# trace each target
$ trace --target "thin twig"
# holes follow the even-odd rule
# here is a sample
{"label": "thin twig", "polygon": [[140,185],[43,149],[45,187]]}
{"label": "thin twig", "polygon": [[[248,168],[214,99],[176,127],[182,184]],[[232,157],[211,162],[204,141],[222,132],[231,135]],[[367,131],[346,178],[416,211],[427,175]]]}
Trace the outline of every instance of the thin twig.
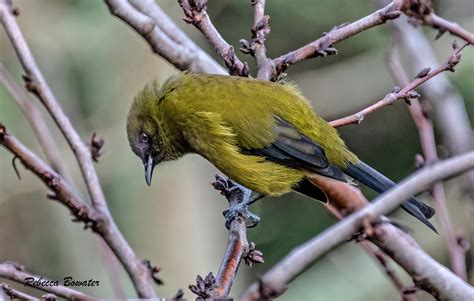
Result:
{"label": "thin twig", "polygon": [[27,90],[35,94],[52,116],[74,153],[77,160],[88,190],[92,205],[97,215],[101,216],[101,223],[97,225],[97,231],[107,243],[118,258],[128,273],[132,280],[139,296],[145,298],[151,298],[156,297],[151,278],[146,268],[141,262],[125,239],[112,218],[109,210],[96,172],[94,166],[90,150],[80,137],[63,111],[39,69],[12,12],[11,4],[6,0],[0,0],[0,20],[9,38],[26,73],[25,78]]}
{"label": "thin twig", "polygon": [[416,24],[418,22],[424,25],[432,27],[438,30],[438,34],[436,38],[441,37],[445,32],[449,32],[449,33],[462,39],[468,43],[472,45],[474,44],[474,34],[468,31],[460,26],[456,23],[446,20],[439,16],[435,14],[430,0],[404,0],[404,4],[402,10],[408,17],[412,18],[412,23]]}
{"label": "thin twig", "polygon": [[5,86],[12,95],[14,99],[18,104],[30,123],[33,130],[39,142],[47,160],[53,169],[69,179],[64,168],[59,160],[60,156],[59,149],[37,105],[33,102],[11,75],[1,62],[0,65],[0,81],[4,83]]}
{"label": "thin twig", "polygon": [[394,285],[398,291],[401,297],[402,301],[417,301],[418,299],[416,295],[416,289],[412,289],[405,286],[401,279],[399,277],[394,269],[390,264],[385,253],[379,248],[371,242],[367,240],[360,241],[360,243],[365,250],[371,255],[375,258],[382,268],[384,272]]}
{"label": "thin twig", "polygon": [[14,155],[20,159],[23,165],[41,179],[45,184],[49,188],[54,192],[54,198],[59,201],[69,209],[76,219],[78,221],[84,222],[86,228],[92,227],[97,229],[97,225],[103,222],[103,216],[97,213],[92,206],[88,205],[75,194],[73,190],[65,180],[32,152],[11,134],[7,132],[7,129],[0,123],[0,144],[10,151]]}
{"label": "thin twig", "polygon": [[[450,153],[454,155],[461,154],[474,148],[474,138],[472,126],[470,122],[465,103],[466,103],[458,89],[451,83],[446,73],[442,73],[419,88],[422,93],[429,101],[434,113],[435,121],[440,132],[442,140],[442,144],[446,146]],[[434,66],[439,64],[437,57],[429,40],[420,28],[415,28],[406,22],[394,22],[390,25],[399,32],[400,44],[408,55],[409,64],[407,66],[410,72],[415,72],[427,66]],[[471,171],[462,177],[462,186],[471,200],[474,200],[474,171]],[[473,204],[473,202],[467,202],[466,207],[468,203]]]}
{"label": "thin twig", "polygon": [[[30,124],[39,142],[47,160],[54,171],[58,172],[66,181],[73,185],[73,180],[60,161],[60,157],[59,148],[52,134],[47,125],[42,113],[37,106],[18,83],[14,79],[5,67],[0,62],[0,79],[11,93],[14,99],[22,110]],[[119,285],[119,280],[117,277],[117,273],[112,270],[117,268],[116,260],[109,257],[113,256],[108,247],[104,248],[104,242],[100,237],[96,237],[97,241],[100,246],[104,259],[110,264],[106,264],[108,272],[114,291],[119,292],[118,296],[126,297],[122,292],[122,285]],[[91,152],[95,153],[94,162],[101,153],[101,139],[91,139]],[[13,167],[19,179],[20,177],[15,164],[16,157],[12,160]],[[96,138],[94,134],[92,138]]]}
{"label": "thin twig", "polygon": [[[362,247],[371,257],[375,258],[380,265],[387,276],[395,287],[399,292],[401,296],[403,301],[416,301],[417,297],[413,294],[406,294],[407,289],[400,278],[398,276],[395,271],[390,265],[386,257],[387,255],[371,242],[365,239],[363,239],[358,242]],[[337,208],[330,204],[331,203],[326,203],[325,206],[329,213],[339,220],[342,220],[344,217]]]}
{"label": "thin twig", "polygon": [[[449,213],[446,203],[446,198],[443,183],[438,183],[433,186],[432,193],[433,199],[437,213],[442,229],[451,260],[451,267],[454,273],[464,280],[467,280],[467,276],[465,256],[465,250],[459,245]],[[437,152],[433,125],[431,121],[424,112],[419,99],[414,99],[408,108],[418,130],[419,137],[425,160],[425,164],[432,164],[439,160]],[[391,46],[387,58],[388,67],[395,80],[401,85],[407,85],[409,81],[408,77],[403,68],[395,45]],[[392,39],[395,40],[394,36]]]}
{"label": "thin twig", "polygon": [[[372,203],[350,215],[338,223],[294,250],[264,275],[259,282],[252,284],[243,296],[242,300],[256,300],[262,297],[262,293],[276,295],[282,292],[290,282],[297,277],[320,257],[343,242],[360,228],[362,222],[367,218],[380,216],[389,213],[398,207],[403,201],[419,192],[426,190],[434,183],[447,179],[474,168],[474,151],[469,152],[422,168],[394,188],[383,194]],[[409,235],[389,224],[383,224],[376,227],[373,241],[379,247],[411,275],[417,286],[442,300],[466,300],[474,297],[474,289],[424,252]]]}
{"label": "thin twig", "polygon": [[445,30],[453,35],[458,37],[464,40],[474,46],[474,34],[468,31],[460,26],[456,23],[448,21],[437,15],[433,13],[427,19],[425,24],[433,27],[439,30]]}
{"label": "thin twig", "polygon": [[[5,283],[0,283],[0,289],[3,290],[4,293],[13,300],[13,299],[30,300],[38,300],[40,299],[33,296],[22,292],[12,288],[11,286]],[[0,293],[0,297],[2,296]],[[1,270],[1,266],[0,268]]]}
{"label": "thin twig", "polygon": [[252,3],[254,10],[254,23],[251,30],[252,34],[252,52],[255,57],[257,64],[258,69],[257,78],[264,80],[271,80],[273,75],[275,72],[275,67],[272,59],[267,58],[266,51],[265,42],[266,38],[270,31],[269,21],[270,17],[264,14],[265,8],[265,0],[254,0],[250,3]]}
{"label": "thin twig", "polygon": [[224,61],[225,64],[231,75],[248,76],[249,72],[248,65],[240,60],[235,53],[233,46],[226,42],[214,26],[211,21],[207,13],[207,0],[177,0],[182,8],[185,15],[184,21],[192,24],[203,33],[218,54]]}
{"label": "thin twig", "polygon": [[[49,198],[57,201],[66,206],[74,217],[74,221],[79,222],[83,222],[85,229],[90,228],[95,232],[100,235],[109,246],[118,242],[112,242],[116,238],[114,233],[107,233],[110,229],[106,226],[110,221],[92,206],[88,205],[79,197],[75,194],[73,190],[65,180],[12,135],[7,130],[1,123],[0,125],[0,144],[20,159],[23,165],[41,179],[48,188],[54,193]],[[153,275],[144,264],[142,264],[134,254],[125,254],[124,258],[120,257],[125,250],[116,251],[112,248],[116,256],[121,260],[131,260],[126,264],[133,267],[132,273],[137,273],[136,277],[148,278],[145,281],[151,281]],[[139,287],[137,287],[138,295],[143,294]],[[138,266],[133,264],[135,260],[139,262]],[[142,272],[145,274],[137,274]]]}
{"label": "thin twig", "polygon": [[402,1],[398,0],[392,2],[383,8],[376,11],[371,14],[352,23],[343,24],[334,28],[320,38],[310,43],[275,59],[274,62],[277,75],[286,70],[289,66],[310,58],[335,54],[338,52],[334,47],[336,44],[350,37],[374,27],[385,23],[386,21],[398,18],[401,14],[400,10],[402,6]]}
{"label": "thin twig", "polygon": [[8,0],[0,0],[0,19],[13,47],[14,47],[19,59],[26,73],[24,77],[27,89],[31,92],[36,95],[50,113],[76,156],[87,186],[93,204],[99,208],[105,207],[105,200],[100,187],[97,183],[99,183],[97,176],[95,172],[89,151],[85,143],[83,143],[67,117],[62,110],[58,102],[47,84],[36,63],[11,10],[11,7]]}
{"label": "thin twig", "polygon": [[441,73],[447,71],[454,72],[454,68],[459,62],[461,57],[460,52],[469,44],[464,44],[463,46],[454,48],[452,55],[442,64],[438,67],[432,70],[428,68],[422,69],[415,78],[401,89],[397,87],[383,98],[372,105],[354,114],[329,122],[334,127],[338,127],[351,124],[358,124],[362,122],[368,114],[372,113],[386,106],[393,104],[398,100],[403,99],[409,103],[411,99],[417,99],[419,95],[414,89]]}
{"label": "thin twig", "polygon": [[111,13],[125,22],[146,40],[155,53],[163,57],[180,70],[187,70],[199,73],[227,74],[226,70],[222,67],[211,57],[195,44],[161,9],[155,1],[149,0],[130,1],[124,0],[104,0]]}
{"label": "thin twig", "polygon": [[[46,281],[50,280],[44,277],[32,274],[24,270],[22,266],[9,262],[4,262],[0,264],[0,277],[2,277],[19,283],[23,285],[27,285],[25,281],[28,278],[36,280],[42,280]],[[69,288],[62,285],[40,285],[32,287],[67,299],[74,300],[99,300],[96,298],[91,296]]]}

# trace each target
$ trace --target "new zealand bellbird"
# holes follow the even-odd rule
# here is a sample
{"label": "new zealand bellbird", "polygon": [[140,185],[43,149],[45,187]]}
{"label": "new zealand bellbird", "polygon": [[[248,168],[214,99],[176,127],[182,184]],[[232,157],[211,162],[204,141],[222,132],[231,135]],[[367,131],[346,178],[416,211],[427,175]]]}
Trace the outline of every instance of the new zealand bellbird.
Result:
{"label": "new zealand bellbird", "polygon": [[[187,153],[196,153],[204,157],[229,177],[244,186],[264,195],[278,196],[294,190],[312,197],[319,195],[314,191],[325,187],[317,183],[324,179],[342,184],[349,182],[347,175],[361,182],[380,194],[396,184],[364,163],[348,149],[336,130],[316,114],[302,94],[292,85],[285,83],[276,83],[241,77],[182,73],[170,78],[161,86],[156,80],[149,84],[135,97],[128,116],[127,129],[129,143],[133,151],[142,161],[145,167],[145,177],[147,184],[151,184],[153,168],[160,162],[178,159]],[[435,229],[428,220],[435,213],[432,208],[413,197],[403,203],[402,208],[432,229]]]}

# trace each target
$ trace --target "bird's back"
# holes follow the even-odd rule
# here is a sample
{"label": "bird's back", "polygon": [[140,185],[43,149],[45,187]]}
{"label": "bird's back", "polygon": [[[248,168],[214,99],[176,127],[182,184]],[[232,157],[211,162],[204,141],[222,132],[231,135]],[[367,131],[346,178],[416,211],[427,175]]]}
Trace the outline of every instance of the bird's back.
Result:
{"label": "bird's back", "polygon": [[[165,83],[165,89],[175,90],[178,95],[177,99],[186,103],[195,111],[213,112],[221,115],[224,122],[236,131],[239,147],[252,149],[265,147],[274,137],[275,117],[281,118],[290,123],[301,133],[320,145],[325,151],[330,162],[339,166],[343,166],[349,161],[356,161],[357,159],[346,147],[335,129],[316,114],[310,104],[294,86],[286,83],[275,83],[240,77],[184,73]],[[211,99],[210,99],[210,95],[220,95]]]}

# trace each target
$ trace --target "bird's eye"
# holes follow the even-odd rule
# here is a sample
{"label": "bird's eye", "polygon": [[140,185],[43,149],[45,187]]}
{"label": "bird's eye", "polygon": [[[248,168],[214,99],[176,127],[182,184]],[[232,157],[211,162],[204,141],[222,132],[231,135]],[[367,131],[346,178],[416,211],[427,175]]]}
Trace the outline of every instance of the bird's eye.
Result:
{"label": "bird's eye", "polygon": [[140,142],[144,143],[148,143],[149,141],[149,137],[146,133],[142,132],[139,137],[140,137]]}

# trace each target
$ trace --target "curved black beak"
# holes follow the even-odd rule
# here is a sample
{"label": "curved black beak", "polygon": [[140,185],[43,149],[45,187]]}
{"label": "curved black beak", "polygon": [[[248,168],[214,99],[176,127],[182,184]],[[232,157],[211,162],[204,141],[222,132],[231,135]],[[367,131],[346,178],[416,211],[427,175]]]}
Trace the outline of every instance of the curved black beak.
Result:
{"label": "curved black beak", "polygon": [[145,179],[148,186],[151,186],[152,177],[153,173],[154,167],[153,157],[150,155],[149,154],[145,163],[144,162],[145,174]]}

